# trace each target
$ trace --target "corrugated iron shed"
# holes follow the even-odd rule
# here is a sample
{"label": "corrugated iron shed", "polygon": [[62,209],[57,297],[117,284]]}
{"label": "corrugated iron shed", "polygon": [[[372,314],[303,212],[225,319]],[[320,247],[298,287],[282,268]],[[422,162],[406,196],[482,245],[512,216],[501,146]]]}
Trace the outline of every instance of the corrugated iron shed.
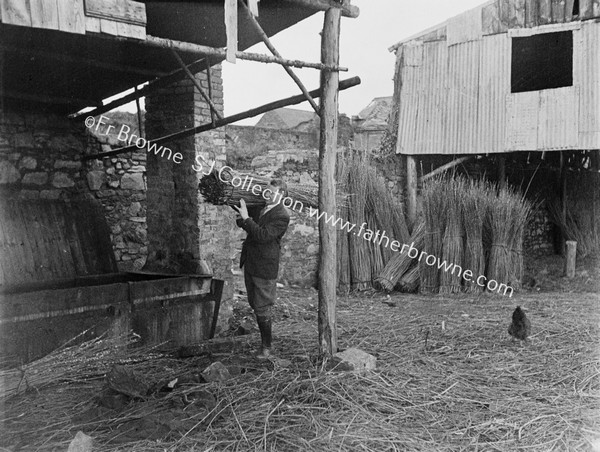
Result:
{"label": "corrugated iron shed", "polygon": [[[567,1],[523,0],[493,0],[392,46],[398,58],[396,78],[399,89],[394,99],[399,118],[398,127],[397,153],[417,155],[422,154],[477,154],[516,151],[538,151],[600,149],[600,0]],[[511,85],[511,74],[521,63],[514,63],[514,39],[562,32],[572,33],[572,82],[550,89],[527,89],[520,92]]]}

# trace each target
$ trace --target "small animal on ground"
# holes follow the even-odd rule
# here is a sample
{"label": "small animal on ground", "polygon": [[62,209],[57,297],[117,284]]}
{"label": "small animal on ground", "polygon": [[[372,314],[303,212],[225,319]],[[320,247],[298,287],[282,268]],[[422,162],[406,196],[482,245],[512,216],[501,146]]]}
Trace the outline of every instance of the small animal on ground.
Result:
{"label": "small animal on ground", "polygon": [[517,306],[512,315],[512,322],[508,329],[508,333],[514,338],[524,341],[527,339],[530,334],[531,330],[531,325],[530,320],[526,317],[525,313],[520,306]]}

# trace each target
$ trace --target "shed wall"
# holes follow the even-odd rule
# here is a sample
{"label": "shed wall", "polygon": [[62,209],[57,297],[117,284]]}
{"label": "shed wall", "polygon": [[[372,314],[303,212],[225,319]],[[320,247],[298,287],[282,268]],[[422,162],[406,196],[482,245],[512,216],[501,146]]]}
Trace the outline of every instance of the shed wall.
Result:
{"label": "shed wall", "polygon": [[[397,51],[397,57],[401,62],[396,77],[401,78],[402,86],[397,98],[399,115],[397,153],[406,154],[466,154],[499,153],[513,151],[539,151],[600,149],[600,53],[597,48],[600,41],[600,21],[584,21],[548,25],[527,29],[504,29],[504,32],[491,33],[489,13],[485,7],[470,12],[463,18],[447,24],[447,38],[429,41],[419,39],[405,43]],[[511,94],[511,68],[512,36],[559,31],[564,29],[573,30],[573,86]],[[471,29],[461,31],[457,24]],[[482,33],[482,24],[477,17],[485,19]]]}

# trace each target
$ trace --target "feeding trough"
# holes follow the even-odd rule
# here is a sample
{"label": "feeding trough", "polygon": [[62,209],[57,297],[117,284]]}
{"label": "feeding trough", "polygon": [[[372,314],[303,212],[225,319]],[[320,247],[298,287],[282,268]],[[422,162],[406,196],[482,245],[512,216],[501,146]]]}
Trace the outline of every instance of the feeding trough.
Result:
{"label": "feeding trough", "polygon": [[42,201],[2,200],[0,205],[0,352],[5,361],[4,365],[27,362],[45,355],[75,337],[82,341],[105,333],[117,335],[131,330],[141,337],[141,342],[147,344],[169,341],[175,345],[192,344],[213,337],[215,329],[224,282],[209,275],[179,275],[142,272],[118,272],[107,225],[100,206],[92,205],[90,201]]}

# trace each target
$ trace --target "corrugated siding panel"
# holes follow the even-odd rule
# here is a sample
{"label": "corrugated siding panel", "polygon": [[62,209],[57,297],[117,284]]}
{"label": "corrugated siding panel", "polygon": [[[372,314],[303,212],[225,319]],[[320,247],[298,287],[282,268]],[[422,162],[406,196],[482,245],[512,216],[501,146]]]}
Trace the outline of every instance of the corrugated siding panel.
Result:
{"label": "corrugated siding panel", "polygon": [[404,52],[404,64],[402,70],[402,88],[400,98],[399,123],[397,150],[398,153],[414,154],[416,146],[416,123],[418,120],[418,103],[419,97],[418,92],[423,81],[421,75],[421,65],[423,45],[417,45],[405,46],[402,51]]}
{"label": "corrugated siding panel", "polygon": [[574,85],[580,87],[579,103],[579,144],[582,149],[600,149],[600,51],[598,47],[600,40],[600,23],[592,22],[583,22],[580,30],[574,32],[574,70],[573,79]]}
{"label": "corrugated siding panel", "polygon": [[543,150],[570,149],[577,148],[578,144],[579,124],[578,118],[579,114],[579,94],[578,87],[573,86],[540,91],[540,106],[538,124],[538,149]]}
{"label": "corrugated siding panel", "polygon": [[506,105],[507,113],[506,150],[510,151],[523,150],[536,150],[537,146],[538,132],[538,122],[540,99],[539,91],[507,94]]}
{"label": "corrugated siding panel", "polygon": [[448,48],[448,105],[445,126],[445,145],[444,154],[450,154],[477,153],[477,119],[480,46],[482,41],[472,41],[455,45]]}
{"label": "corrugated siding panel", "polygon": [[481,44],[479,84],[479,98],[477,131],[478,137],[478,152],[483,153],[503,152],[505,147],[506,127],[506,96],[510,91],[510,40],[507,34],[499,34],[484,37]]}
{"label": "corrugated siding panel", "polygon": [[432,42],[424,45],[423,62],[421,71],[422,77],[418,93],[418,116],[416,126],[416,154],[440,153],[444,146],[444,119],[446,114],[447,84],[448,49],[445,42]]}

